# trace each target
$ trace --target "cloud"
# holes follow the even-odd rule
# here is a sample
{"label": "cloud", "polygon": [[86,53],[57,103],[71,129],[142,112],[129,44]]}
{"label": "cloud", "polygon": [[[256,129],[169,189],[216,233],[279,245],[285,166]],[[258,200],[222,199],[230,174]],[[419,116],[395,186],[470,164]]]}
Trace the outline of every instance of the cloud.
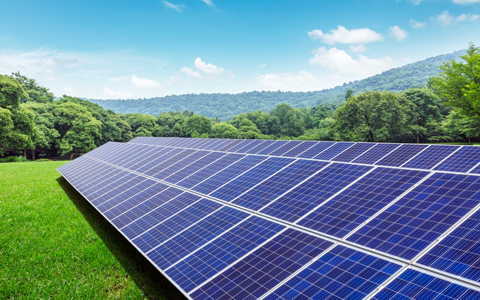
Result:
{"label": "cloud", "polygon": [[344,27],[339,25],[337,30],[332,29],[329,33],[324,34],[321,30],[313,30],[307,34],[314,40],[319,39],[323,42],[332,45],[336,43],[351,44],[364,44],[382,40],[382,36],[374,31],[367,28],[349,30]]}
{"label": "cloud", "polygon": [[439,14],[434,17],[431,18],[433,22],[443,27],[448,27],[446,26],[455,25],[464,22],[471,22],[475,21],[479,19],[479,15],[465,14],[460,15],[456,17],[452,15],[447,11],[443,11],[443,13]]}
{"label": "cloud", "polygon": [[186,6],[182,4],[173,4],[167,1],[161,1],[166,7],[171,8],[177,11],[178,12],[179,12],[183,9],[181,8],[186,8]]}
{"label": "cloud", "polygon": [[180,69],[180,73],[181,72],[185,74],[189,77],[193,78],[202,79],[203,77],[200,73],[199,71],[194,71],[191,69],[187,67],[184,67]]}
{"label": "cloud", "polygon": [[453,3],[458,4],[463,4],[461,5],[470,4],[480,3],[480,0],[453,0]]}
{"label": "cloud", "polygon": [[162,88],[163,86],[153,80],[145,78],[141,78],[134,75],[133,75],[130,80],[131,84],[136,88],[143,89]]}
{"label": "cloud", "polygon": [[412,28],[416,28],[417,29],[426,27],[428,25],[424,22],[420,22],[412,19],[409,20],[409,24]]}
{"label": "cloud", "polygon": [[260,68],[262,68],[266,66],[268,64],[264,64],[260,65]]}
{"label": "cloud", "polygon": [[354,59],[343,50],[338,49],[335,47],[329,50],[324,47],[321,47],[313,51],[314,57],[309,60],[310,65],[316,65],[336,71],[341,74],[347,74],[365,76],[365,77],[374,75],[391,68],[394,62],[390,57],[384,57],[380,59],[372,59],[360,54],[358,55],[358,59]]}
{"label": "cloud", "polygon": [[309,84],[318,84],[319,80],[312,74],[308,72],[304,71],[300,71],[295,74],[285,73],[272,73],[263,75],[257,74],[254,79],[260,85],[267,88],[271,89],[275,89],[286,90],[299,86]]}
{"label": "cloud", "polygon": [[214,5],[212,1],[210,0],[201,0],[209,6],[214,7]]}
{"label": "cloud", "polygon": [[64,87],[63,90],[66,94],[67,93],[72,94],[78,92],[72,88],[67,86],[68,87]]}
{"label": "cloud", "polygon": [[389,34],[390,36],[395,38],[397,41],[401,41],[405,39],[407,37],[407,33],[404,29],[403,31],[399,26],[392,26],[394,27],[390,27]]}
{"label": "cloud", "polygon": [[182,83],[183,81],[181,77],[177,75],[173,75],[175,76],[171,76],[167,82],[168,87],[169,86],[172,86],[177,85]]}
{"label": "cloud", "polygon": [[104,87],[103,92],[103,96],[107,98],[108,99],[124,99],[130,97],[130,93],[125,91],[116,91],[111,89],[107,87]]}
{"label": "cloud", "polygon": [[360,45],[354,46],[355,45],[350,45],[350,48],[349,46],[350,51],[354,52],[355,53],[365,52],[369,49],[368,48],[364,46],[361,43]]}

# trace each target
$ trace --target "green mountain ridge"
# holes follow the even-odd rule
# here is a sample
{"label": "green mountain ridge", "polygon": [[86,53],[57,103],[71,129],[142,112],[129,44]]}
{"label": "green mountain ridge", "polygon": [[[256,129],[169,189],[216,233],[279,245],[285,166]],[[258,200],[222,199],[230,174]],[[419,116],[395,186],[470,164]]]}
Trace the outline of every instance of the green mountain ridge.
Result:
{"label": "green mountain ridge", "polygon": [[274,108],[278,103],[286,103],[297,108],[314,106],[326,103],[332,103],[336,104],[342,101],[347,90],[352,89],[355,94],[361,92],[369,90],[387,90],[393,92],[405,91],[411,87],[420,85],[425,86],[429,78],[438,74],[440,65],[445,61],[449,61],[465,54],[467,50],[460,50],[449,54],[440,55],[385,71],[380,74],[329,89],[307,92],[283,92],[255,91],[236,94],[195,94],[173,95],[148,99],[108,100],[89,99],[89,101],[96,103],[105,108],[121,113],[141,113],[155,116],[163,112],[174,111],[192,110],[196,113],[210,118],[217,117],[223,121],[231,119],[233,116],[250,111],[261,110],[267,112]]}

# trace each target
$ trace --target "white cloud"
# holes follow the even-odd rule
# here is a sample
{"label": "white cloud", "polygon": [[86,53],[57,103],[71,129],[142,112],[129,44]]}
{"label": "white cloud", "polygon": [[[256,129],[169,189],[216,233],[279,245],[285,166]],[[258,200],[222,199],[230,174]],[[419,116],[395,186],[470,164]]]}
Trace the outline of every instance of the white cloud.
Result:
{"label": "white cloud", "polygon": [[131,84],[136,88],[143,89],[162,88],[162,85],[158,83],[153,80],[145,78],[141,78],[134,75],[133,75],[130,80]]}
{"label": "white cloud", "polygon": [[63,90],[66,94],[67,93],[72,94],[78,92],[72,88],[67,86],[68,87],[64,87]]}
{"label": "white cloud", "polygon": [[431,18],[433,22],[443,27],[448,27],[446,26],[458,24],[464,22],[471,22],[475,21],[479,19],[479,15],[465,14],[460,15],[456,17],[451,14],[447,11],[443,11],[443,13],[439,14],[435,17]]}
{"label": "white cloud", "polygon": [[329,50],[324,47],[321,47],[313,51],[314,57],[309,60],[310,65],[316,65],[337,71],[341,74],[348,74],[364,76],[366,77],[374,75],[391,68],[394,62],[390,57],[384,57],[380,59],[372,59],[360,54],[358,55],[358,59],[354,59],[343,50],[338,49],[335,47]]}
{"label": "white cloud", "polygon": [[382,40],[381,34],[367,28],[355,29],[349,30],[344,27],[339,25],[337,30],[332,29],[329,33],[324,34],[321,30],[314,30],[307,33],[313,40],[318,39],[325,43],[332,45],[336,43],[351,44],[364,44],[368,43]]}
{"label": "white cloud", "polygon": [[177,75],[173,75],[175,76],[171,76],[167,82],[167,85],[170,86],[181,84],[183,81],[181,77]]}
{"label": "white cloud", "polygon": [[404,29],[403,31],[399,26],[392,26],[394,27],[390,27],[389,34],[390,36],[394,37],[397,41],[401,41],[405,39],[407,37],[407,33]]}
{"label": "white cloud", "polygon": [[480,3],[480,0],[453,0],[453,3],[458,4],[469,4]]}
{"label": "white cloud", "polygon": [[355,45],[350,45],[349,47],[350,51],[355,52],[353,53],[358,53],[365,52],[369,49],[368,48],[361,44],[360,45],[354,46]]}
{"label": "white cloud", "polygon": [[207,64],[200,59],[202,58],[197,57],[194,63],[197,69],[208,75],[220,76],[225,74],[225,70],[226,69],[217,67],[217,66],[210,63]]}
{"label": "white cloud", "polygon": [[107,98],[108,99],[124,99],[130,97],[130,93],[125,91],[116,91],[111,89],[107,87],[104,87],[103,92],[103,96]]}
{"label": "white cloud", "polygon": [[213,8],[214,5],[212,1],[210,0],[201,0],[209,6],[212,6]]}
{"label": "white cloud", "polygon": [[288,90],[300,86],[310,84],[316,84],[320,81],[312,74],[308,72],[304,71],[300,71],[295,74],[285,73],[273,73],[262,75],[258,73],[255,77],[255,81],[261,86],[269,89],[280,90]]}
{"label": "white cloud", "polygon": [[423,28],[427,26],[428,25],[424,22],[420,22],[412,19],[409,20],[409,25],[413,28],[419,29],[417,28]]}
{"label": "white cloud", "polygon": [[186,6],[182,4],[173,4],[167,1],[161,1],[166,7],[171,8],[179,12],[183,9],[181,8],[186,8]]}
{"label": "white cloud", "polygon": [[180,73],[181,72],[185,74],[189,77],[194,78],[201,79],[203,78],[199,71],[194,71],[191,69],[187,67],[184,67],[180,69]]}
{"label": "white cloud", "polygon": [[260,68],[262,68],[266,66],[268,64],[264,64],[260,65]]}

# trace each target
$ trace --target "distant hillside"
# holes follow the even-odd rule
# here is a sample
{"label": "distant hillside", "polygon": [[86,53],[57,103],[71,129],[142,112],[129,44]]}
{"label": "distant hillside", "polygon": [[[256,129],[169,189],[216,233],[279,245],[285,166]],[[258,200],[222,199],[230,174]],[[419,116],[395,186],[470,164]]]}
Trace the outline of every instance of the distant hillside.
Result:
{"label": "distant hillside", "polygon": [[356,93],[368,90],[375,90],[404,91],[412,86],[425,85],[430,77],[438,74],[439,67],[443,62],[458,58],[459,55],[464,55],[467,50],[461,50],[453,53],[438,56],[389,70],[377,75],[361,80],[344,84],[335,88],[309,92],[248,92],[237,94],[191,94],[167,96],[148,99],[128,100],[90,100],[107,109],[122,113],[141,113],[155,115],[170,111],[182,110],[192,110],[196,113],[212,118],[216,116],[223,121],[228,120],[238,114],[256,110],[269,111],[278,104],[284,102],[295,107],[309,107],[324,103],[337,103],[343,100],[346,90],[351,89]]}

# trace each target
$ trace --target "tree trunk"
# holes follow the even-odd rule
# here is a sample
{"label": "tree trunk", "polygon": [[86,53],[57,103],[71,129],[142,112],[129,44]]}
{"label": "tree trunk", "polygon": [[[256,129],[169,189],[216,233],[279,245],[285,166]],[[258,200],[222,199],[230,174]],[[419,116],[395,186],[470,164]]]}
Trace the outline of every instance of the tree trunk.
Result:
{"label": "tree trunk", "polygon": [[72,151],[70,154],[70,160],[74,159],[73,158],[74,153]]}
{"label": "tree trunk", "polygon": [[32,149],[32,160],[35,161],[35,149]]}
{"label": "tree trunk", "polygon": [[469,137],[469,143],[471,143],[471,137]]}
{"label": "tree trunk", "polygon": [[27,157],[26,153],[27,153],[26,149],[23,150],[24,158],[27,159]]}
{"label": "tree trunk", "polygon": [[417,143],[419,143],[419,135],[417,133]]}

